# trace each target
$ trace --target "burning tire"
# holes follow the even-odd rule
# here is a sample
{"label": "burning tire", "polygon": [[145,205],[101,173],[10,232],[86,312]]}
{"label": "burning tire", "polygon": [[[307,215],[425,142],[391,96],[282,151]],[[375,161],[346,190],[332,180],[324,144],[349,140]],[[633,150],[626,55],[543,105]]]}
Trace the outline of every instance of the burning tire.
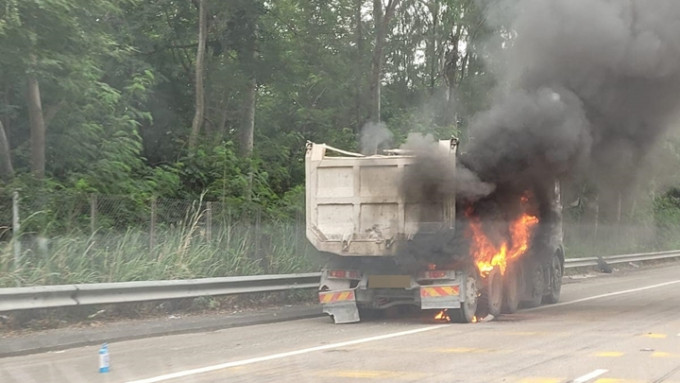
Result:
{"label": "burning tire", "polygon": [[478,292],[476,275],[468,272],[465,281],[464,297],[465,301],[461,303],[460,309],[452,310],[450,316],[452,321],[460,323],[468,323],[473,322],[477,310],[478,302]]}
{"label": "burning tire", "polygon": [[553,304],[558,302],[560,297],[561,288],[563,271],[563,266],[562,261],[558,252],[556,252],[552,258],[550,273],[550,281],[549,286],[550,292],[543,297],[543,302],[549,304]]}
{"label": "burning tire", "polygon": [[503,283],[501,274],[498,268],[494,268],[485,279],[485,285],[480,294],[476,313],[477,317],[482,318],[486,317],[489,315],[496,317],[500,315],[503,302]]}
{"label": "burning tire", "polygon": [[541,264],[538,262],[531,262],[528,268],[529,272],[527,276],[528,277],[526,281],[527,285],[526,298],[522,301],[522,305],[527,308],[536,307],[540,305],[542,301],[545,283],[545,278]]}
{"label": "burning tire", "polygon": [[514,313],[518,310],[520,302],[520,276],[517,267],[514,265],[510,265],[506,270],[506,272],[503,278],[503,301],[501,313],[505,313],[510,314]]}

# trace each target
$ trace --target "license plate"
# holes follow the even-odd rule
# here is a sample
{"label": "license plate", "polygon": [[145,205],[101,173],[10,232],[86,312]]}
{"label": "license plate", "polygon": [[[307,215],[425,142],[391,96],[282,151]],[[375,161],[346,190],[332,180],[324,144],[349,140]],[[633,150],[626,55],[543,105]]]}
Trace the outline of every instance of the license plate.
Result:
{"label": "license plate", "polygon": [[411,288],[411,277],[408,275],[368,275],[368,288]]}

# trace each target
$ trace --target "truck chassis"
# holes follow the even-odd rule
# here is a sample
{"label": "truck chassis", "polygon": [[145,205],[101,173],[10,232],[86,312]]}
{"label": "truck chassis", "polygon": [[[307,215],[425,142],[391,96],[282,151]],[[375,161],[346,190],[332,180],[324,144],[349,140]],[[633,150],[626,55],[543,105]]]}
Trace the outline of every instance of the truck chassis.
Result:
{"label": "truck chassis", "polygon": [[[556,303],[559,299],[564,263],[561,246],[551,257],[543,257],[547,262],[528,257],[519,260],[509,266],[503,275],[497,267],[484,277],[473,267],[444,270],[429,270],[413,275],[393,273],[387,274],[375,267],[364,267],[355,259],[352,265],[346,263],[350,268],[342,269],[343,260],[335,260],[323,269],[320,283],[319,298],[323,311],[331,316],[335,323],[350,323],[359,321],[376,310],[383,310],[397,306],[411,306],[423,310],[446,310],[448,318],[453,322],[466,323],[472,322],[479,318],[496,317],[503,313],[513,313],[521,307],[534,307],[544,303]],[[390,269],[390,265],[385,265],[381,270]]]}

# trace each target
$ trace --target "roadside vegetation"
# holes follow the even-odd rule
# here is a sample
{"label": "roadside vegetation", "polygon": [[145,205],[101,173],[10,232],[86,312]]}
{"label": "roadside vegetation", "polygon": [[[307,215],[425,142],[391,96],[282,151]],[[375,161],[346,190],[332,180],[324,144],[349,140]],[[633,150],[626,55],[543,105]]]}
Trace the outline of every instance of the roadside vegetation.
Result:
{"label": "roadside vegetation", "polygon": [[[307,139],[358,152],[366,127],[382,126],[389,131],[386,145],[398,146],[410,132],[429,133],[438,138],[460,137],[463,150],[470,139],[467,128],[477,112],[487,108],[496,80],[485,62],[485,50],[508,43],[513,34],[488,26],[476,0],[415,1],[315,0],[191,0],[5,0],[0,9],[0,238],[0,287],[315,271],[322,262],[304,238],[304,156]],[[662,162],[666,168],[640,176],[635,190],[622,190],[617,200],[606,200],[584,182],[565,192],[565,237],[568,256],[599,255],[680,247],[680,192],[670,187],[680,185],[676,170],[680,164],[680,140],[669,137],[649,163]],[[12,194],[18,190],[21,227],[13,236]]]}

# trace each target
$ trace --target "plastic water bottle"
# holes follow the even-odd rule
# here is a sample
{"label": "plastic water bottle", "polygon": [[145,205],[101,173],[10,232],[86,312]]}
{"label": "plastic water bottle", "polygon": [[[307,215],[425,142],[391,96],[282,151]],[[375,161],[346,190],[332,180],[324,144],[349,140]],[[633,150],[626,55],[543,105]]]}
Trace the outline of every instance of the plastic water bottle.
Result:
{"label": "plastic water bottle", "polygon": [[109,371],[110,364],[109,363],[109,355],[108,344],[104,343],[100,349],[99,350],[99,372],[102,373],[108,373]]}

